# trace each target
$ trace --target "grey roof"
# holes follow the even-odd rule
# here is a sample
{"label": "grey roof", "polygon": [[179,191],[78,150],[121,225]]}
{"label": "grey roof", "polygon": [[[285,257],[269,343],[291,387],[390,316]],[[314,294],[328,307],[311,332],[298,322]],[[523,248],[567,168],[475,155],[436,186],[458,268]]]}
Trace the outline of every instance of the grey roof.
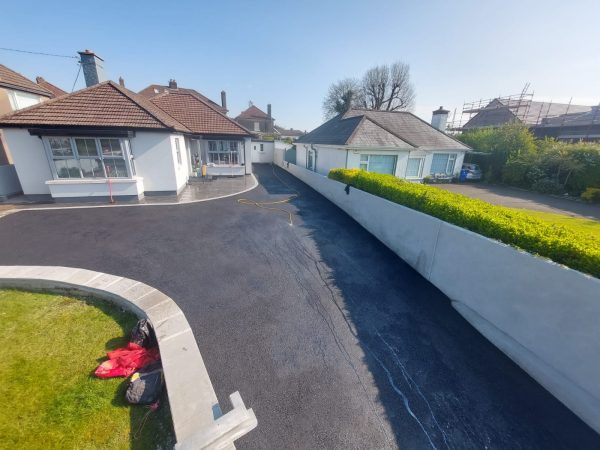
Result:
{"label": "grey roof", "polygon": [[309,133],[299,138],[296,142],[303,143],[338,145],[352,145],[370,147],[418,148],[433,149],[454,149],[469,150],[470,148],[428,124],[410,112],[400,111],[382,111],[353,109],[330,120]]}
{"label": "grey roof", "polygon": [[600,124],[600,106],[593,106],[590,111],[584,112],[576,112],[562,115],[555,117],[543,119],[539,126],[540,128],[553,127],[587,126]]}
{"label": "grey roof", "polygon": [[469,129],[500,126],[507,123],[514,122],[521,122],[527,125],[535,125],[541,123],[544,118],[556,117],[568,113],[579,113],[591,111],[591,106],[566,104],[549,102],[541,102],[529,100],[514,100],[507,101],[499,99],[494,99],[484,108],[470,119],[462,128]]}

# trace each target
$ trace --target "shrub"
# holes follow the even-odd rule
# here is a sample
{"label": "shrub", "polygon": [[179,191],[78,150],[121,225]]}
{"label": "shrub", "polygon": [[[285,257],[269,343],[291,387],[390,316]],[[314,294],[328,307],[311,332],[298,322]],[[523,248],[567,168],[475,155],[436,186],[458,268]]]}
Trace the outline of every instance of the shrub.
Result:
{"label": "shrub", "polygon": [[581,198],[586,201],[593,203],[600,203],[600,188],[589,187],[581,194]]}
{"label": "shrub", "polygon": [[393,176],[366,172],[355,169],[334,169],[329,172],[329,178],[348,184],[356,188],[430,215],[488,237],[548,258],[577,270],[600,277],[600,241],[591,235],[574,231],[560,225],[550,224],[527,214],[429,186],[404,181]]}
{"label": "shrub", "polygon": [[542,193],[549,194],[560,194],[564,193],[563,187],[556,181],[552,179],[548,178],[542,178],[532,184],[531,188],[535,191]]}

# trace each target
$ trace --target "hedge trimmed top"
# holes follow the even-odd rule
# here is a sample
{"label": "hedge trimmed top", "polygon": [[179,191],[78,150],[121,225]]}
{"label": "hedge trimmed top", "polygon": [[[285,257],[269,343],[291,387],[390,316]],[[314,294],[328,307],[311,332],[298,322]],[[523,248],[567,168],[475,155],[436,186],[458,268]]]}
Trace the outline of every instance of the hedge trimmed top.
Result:
{"label": "hedge trimmed top", "polygon": [[405,181],[393,176],[367,172],[356,169],[334,169],[329,172],[329,178],[348,184],[356,188],[429,215],[488,237],[550,259],[556,262],[600,278],[600,240],[589,234],[576,232],[562,226],[548,223],[521,212],[429,186]]}

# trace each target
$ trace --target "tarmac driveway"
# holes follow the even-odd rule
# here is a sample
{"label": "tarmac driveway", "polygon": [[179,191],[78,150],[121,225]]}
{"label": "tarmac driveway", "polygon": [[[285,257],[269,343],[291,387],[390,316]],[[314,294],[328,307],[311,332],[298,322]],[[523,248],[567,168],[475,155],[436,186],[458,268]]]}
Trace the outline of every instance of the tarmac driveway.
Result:
{"label": "tarmac driveway", "polygon": [[0,219],[0,264],[38,264],[76,266],[138,279],[165,292],[179,304],[191,324],[222,407],[228,410],[227,396],[237,389],[258,418],[258,427],[236,443],[238,449],[371,449],[394,448],[412,449],[553,448],[600,448],[600,438],[479,334],[453,310],[448,299],[334,205],[291,176],[270,166],[257,166],[260,187],[241,196],[256,200],[280,200],[297,190],[301,197],[281,206],[295,212],[294,225],[290,227],[285,213],[238,204],[235,197],[190,205],[18,212]]}
{"label": "tarmac driveway", "polygon": [[477,198],[488,202],[494,204],[512,208],[519,208],[552,213],[590,218],[600,220],[600,207],[596,205],[588,204],[571,199],[563,198],[505,186],[491,185],[483,183],[471,183],[467,184],[440,184],[435,186],[448,191],[459,193],[470,197]]}

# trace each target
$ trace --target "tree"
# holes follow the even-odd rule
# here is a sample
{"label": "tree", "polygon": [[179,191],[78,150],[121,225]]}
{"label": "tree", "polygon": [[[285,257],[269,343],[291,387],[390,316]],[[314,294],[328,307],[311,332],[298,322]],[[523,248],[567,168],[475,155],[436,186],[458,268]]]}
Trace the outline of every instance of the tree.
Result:
{"label": "tree", "polygon": [[409,65],[401,62],[396,62],[390,66],[386,65],[382,65],[374,67],[368,70],[363,77],[361,84],[361,95],[360,102],[362,106],[368,109],[392,111],[399,110],[406,110],[411,109],[414,105],[415,96],[414,89],[410,80],[410,70]]}
{"label": "tree", "polygon": [[344,113],[350,108],[355,107],[377,110],[393,111],[398,110],[410,110],[414,105],[415,95],[413,86],[410,80],[410,66],[401,62],[396,62],[390,66],[384,65],[376,66],[368,70],[361,79],[347,78],[331,85],[323,104],[323,110],[326,118],[330,118],[336,115]]}
{"label": "tree", "polygon": [[323,103],[323,110],[326,118],[331,118],[337,115],[342,114],[349,110],[351,107],[356,106],[356,102],[359,97],[360,87],[358,80],[351,78],[347,78],[334,83],[330,87],[328,93]]}

